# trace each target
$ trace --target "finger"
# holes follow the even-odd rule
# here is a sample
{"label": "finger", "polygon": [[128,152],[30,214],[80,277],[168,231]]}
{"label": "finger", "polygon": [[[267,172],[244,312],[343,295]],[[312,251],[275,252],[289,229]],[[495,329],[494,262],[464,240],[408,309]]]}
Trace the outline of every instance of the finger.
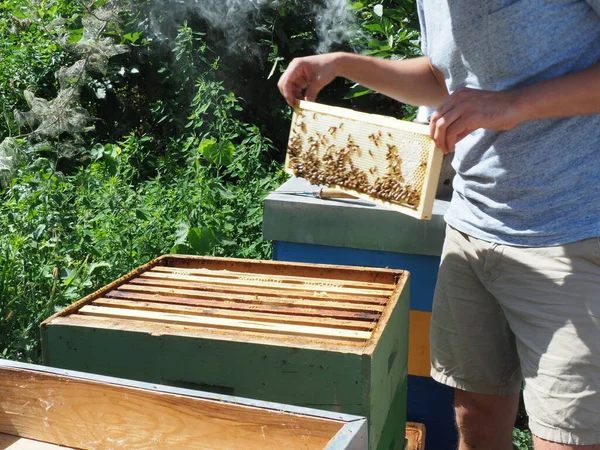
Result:
{"label": "finger", "polygon": [[467,121],[462,117],[461,117],[451,124],[446,131],[446,145],[447,153],[451,153],[455,151],[456,143],[463,139],[463,138],[470,133],[467,126]]}
{"label": "finger", "polygon": [[278,88],[288,104],[293,107],[298,99],[302,98],[301,91],[307,87],[308,83],[301,66],[297,60],[293,60],[290,64],[287,69],[281,77],[278,83]]}
{"label": "finger", "polygon": [[433,137],[437,120],[446,114],[451,110],[456,108],[456,106],[464,102],[466,97],[470,95],[473,90],[469,88],[463,87],[457,90],[446,99],[436,110],[430,117],[430,133],[431,137]]}
{"label": "finger", "polygon": [[461,87],[454,92],[436,109],[440,116],[442,116],[452,109],[458,104],[464,102],[466,98],[470,96],[470,94],[473,90],[465,87]]}
{"label": "finger", "polygon": [[289,76],[285,78],[283,76],[278,85],[279,89],[288,104],[293,107],[297,99],[300,99],[302,96],[302,88],[292,81]]}
{"label": "finger", "polygon": [[308,86],[305,93],[305,100],[313,102],[316,101],[317,96],[324,86],[324,85],[320,79],[319,79],[312,81]]}
{"label": "finger", "polygon": [[446,139],[447,131],[450,126],[460,118],[461,114],[459,109],[455,108],[456,109],[452,109],[442,116],[438,118],[435,122],[433,134],[433,139],[436,144],[442,151],[445,155],[449,151],[447,146]]}

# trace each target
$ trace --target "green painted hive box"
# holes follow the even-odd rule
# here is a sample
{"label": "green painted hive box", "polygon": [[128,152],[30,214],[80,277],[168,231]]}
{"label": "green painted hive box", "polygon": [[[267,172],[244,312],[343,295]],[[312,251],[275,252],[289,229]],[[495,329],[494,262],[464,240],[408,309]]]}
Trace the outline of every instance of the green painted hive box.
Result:
{"label": "green painted hive box", "polygon": [[365,416],[368,420],[369,450],[395,450],[403,448],[405,427],[409,305],[408,272],[398,270],[166,255],[145,265],[49,318],[41,326],[44,363],[56,367],[249,398]]}

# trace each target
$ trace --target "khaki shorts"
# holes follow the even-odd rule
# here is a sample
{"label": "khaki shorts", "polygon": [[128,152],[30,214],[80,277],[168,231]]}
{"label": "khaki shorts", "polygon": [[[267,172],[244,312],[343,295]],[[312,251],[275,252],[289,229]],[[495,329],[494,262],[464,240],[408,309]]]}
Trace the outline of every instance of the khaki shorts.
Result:
{"label": "khaki shorts", "polygon": [[516,247],[490,243],[468,236],[448,226],[433,307],[431,334],[432,377],[442,383],[470,392],[499,395],[517,395],[524,379],[524,397],[532,432],[543,439],[555,442],[578,445],[600,444],[600,238],[593,238],[562,246],[537,248]]}

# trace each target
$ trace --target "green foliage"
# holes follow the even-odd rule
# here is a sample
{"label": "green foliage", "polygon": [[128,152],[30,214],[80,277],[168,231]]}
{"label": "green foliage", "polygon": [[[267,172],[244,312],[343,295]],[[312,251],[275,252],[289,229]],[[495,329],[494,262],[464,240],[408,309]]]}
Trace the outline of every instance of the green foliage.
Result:
{"label": "green foliage", "polygon": [[18,134],[19,131],[11,112],[16,108],[25,108],[23,91],[34,85],[39,93],[50,94],[56,90],[56,83],[52,74],[68,59],[68,53],[61,41],[72,39],[81,31],[81,6],[76,2],[52,0],[41,1],[29,0],[2,0],[0,4],[0,74],[0,109],[2,116],[0,123],[0,140],[5,136]]}
{"label": "green foliage", "polygon": [[513,432],[513,448],[516,450],[533,450],[533,444],[531,434],[529,431],[524,431],[514,427]]}
{"label": "green foliage", "polygon": [[[360,18],[363,31],[352,43],[356,46],[363,49],[365,54],[386,59],[402,59],[421,55],[419,25],[414,2],[406,0],[400,0],[391,2],[366,0],[361,2],[353,2],[352,7]],[[370,96],[375,93],[371,90],[358,84],[353,84],[345,95],[344,99],[356,99],[363,96]],[[416,113],[416,108],[405,106],[400,115],[409,119],[413,118]]]}
{"label": "green foliage", "polygon": [[[13,358],[39,361],[38,323],[56,311],[161,254],[170,252],[267,259],[271,256],[270,244],[261,239],[262,199],[285,180],[280,166],[288,132],[289,110],[275,86],[280,73],[294,57],[312,53],[316,47],[313,1],[285,0],[248,17],[250,27],[234,43],[223,40],[227,32],[184,7],[176,0],[132,0],[134,7],[127,6],[128,1],[0,0],[0,189],[0,328],[0,354]],[[381,17],[374,13],[375,1],[351,6],[363,31],[347,48],[357,47],[380,57],[405,57],[415,50],[414,5],[397,0],[386,4]],[[340,100],[349,87],[339,80],[321,98],[375,112],[402,114],[400,105],[371,95]],[[397,14],[395,8],[407,8]]]}
{"label": "green foliage", "polygon": [[[186,123],[177,125],[181,134],[167,138],[135,131],[114,143],[96,144],[85,150],[80,164],[68,172],[56,170],[56,162],[51,151],[34,151],[27,144],[29,137],[15,141],[14,148],[22,148],[23,158],[0,204],[0,308],[0,352],[6,356],[34,361],[39,361],[38,325],[41,321],[59,309],[160,254],[174,252],[255,258],[270,258],[270,245],[261,238],[262,201],[268,192],[280,185],[284,178],[279,164],[269,161],[268,154],[274,151],[272,142],[264,136],[256,125],[243,122],[238,116],[242,109],[238,98],[217,80],[218,60],[190,29],[184,26],[179,30],[174,62],[179,65],[183,47],[194,63],[203,63],[183,75],[196,81],[191,87],[193,95],[178,106],[187,114]],[[152,154],[158,140],[165,146],[160,154]],[[164,99],[165,108],[175,108],[174,100]],[[168,77],[177,77],[173,70]]]}

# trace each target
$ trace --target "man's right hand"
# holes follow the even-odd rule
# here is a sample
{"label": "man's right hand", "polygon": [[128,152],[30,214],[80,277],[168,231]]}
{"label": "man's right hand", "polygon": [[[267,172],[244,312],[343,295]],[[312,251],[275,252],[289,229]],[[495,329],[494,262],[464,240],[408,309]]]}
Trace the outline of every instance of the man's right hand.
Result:
{"label": "man's right hand", "polygon": [[321,90],[338,76],[336,72],[336,63],[339,54],[335,53],[331,53],[294,59],[281,77],[278,83],[278,88],[290,106],[294,106],[297,100],[302,100],[315,101],[318,94]]}

